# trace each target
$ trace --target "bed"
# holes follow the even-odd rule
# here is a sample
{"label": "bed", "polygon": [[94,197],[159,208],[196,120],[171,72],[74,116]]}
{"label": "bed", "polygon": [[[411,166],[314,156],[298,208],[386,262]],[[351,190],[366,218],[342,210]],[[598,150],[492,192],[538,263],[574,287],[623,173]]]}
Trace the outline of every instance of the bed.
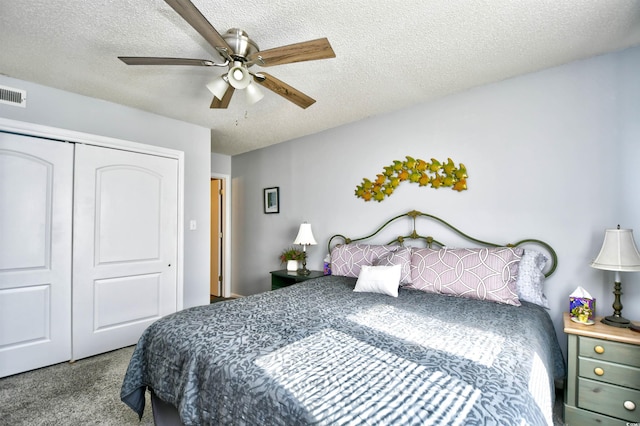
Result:
{"label": "bed", "polygon": [[[542,241],[530,239],[504,245],[475,240],[434,216],[414,211],[393,218],[370,235],[354,240],[339,234],[329,239],[334,274],[273,291],[229,301],[187,309],[158,320],[144,332],[135,349],[122,385],[121,399],[141,416],[145,407],[145,391],[150,390],[156,424],[212,425],[428,425],[459,425],[474,424],[537,425],[552,424],[552,409],[555,395],[554,382],[564,379],[564,362],[551,321],[539,287],[536,294],[504,299],[504,288],[494,294],[487,283],[494,278],[481,277],[476,260],[489,264],[497,257],[500,268],[497,279],[506,282],[508,292],[516,292],[519,268],[525,276],[524,254],[537,253],[547,261],[534,265],[535,279],[542,282],[555,268],[558,260],[552,248]],[[449,248],[430,236],[423,237],[415,231],[416,221],[425,218],[445,226],[474,244],[473,248]],[[363,242],[397,220],[413,220],[413,231],[389,244],[367,244]],[[443,273],[441,262],[453,252],[458,265]],[[459,281],[483,280],[470,294]],[[408,247],[408,240],[425,242],[424,247]],[[446,276],[457,276],[457,285],[447,285]],[[407,267],[405,254],[411,255]],[[518,248],[524,245],[541,249]]]}

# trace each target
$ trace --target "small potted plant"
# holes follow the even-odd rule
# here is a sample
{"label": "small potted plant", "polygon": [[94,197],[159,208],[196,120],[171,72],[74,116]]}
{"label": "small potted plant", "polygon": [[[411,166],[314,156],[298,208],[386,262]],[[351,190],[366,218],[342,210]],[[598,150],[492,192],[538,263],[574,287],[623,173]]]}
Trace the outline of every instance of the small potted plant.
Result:
{"label": "small potted plant", "polygon": [[304,260],[305,253],[297,248],[291,247],[284,250],[283,251],[280,256],[281,263],[287,263],[287,271],[297,271],[299,266],[299,261]]}

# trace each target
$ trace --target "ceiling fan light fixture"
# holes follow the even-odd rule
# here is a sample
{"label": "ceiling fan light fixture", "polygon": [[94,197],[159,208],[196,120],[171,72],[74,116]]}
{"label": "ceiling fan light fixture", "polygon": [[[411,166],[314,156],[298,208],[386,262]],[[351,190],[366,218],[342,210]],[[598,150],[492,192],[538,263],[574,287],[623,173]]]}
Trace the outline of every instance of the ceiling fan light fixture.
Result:
{"label": "ceiling fan light fixture", "polygon": [[261,100],[264,96],[264,93],[257,86],[257,85],[252,82],[247,86],[246,91],[246,97],[249,104],[254,104]]}
{"label": "ceiling fan light fixture", "polygon": [[[327,38],[320,38],[264,50],[260,50],[257,44],[251,40],[246,32],[238,28],[233,28],[221,35],[190,0],[164,0],[179,15],[212,46],[225,61],[218,63],[208,59],[175,58],[167,57],[130,57],[118,56],[126,65],[174,65],[228,67],[228,73],[206,85],[215,97],[209,108],[222,109],[227,108],[235,89],[246,89],[254,82],[304,109],[313,104],[315,100],[309,96],[268,74],[250,74],[248,69],[255,65],[270,66],[332,58],[336,56]],[[251,104],[263,98],[260,90],[255,85],[247,91],[246,95]]]}
{"label": "ceiling fan light fixture", "polygon": [[247,69],[242,62],[234,62],[234,64],[229,70],[227,75],[228,79],[230,85],[236,89],[244,89],[251,83],[252,79]]}
{"label": "ceiling fan light fixture", "polygon": [[229,86],[228,82],[225,80],[224,75],[205,85],[207,88],[217,99],[221,100],[226,92]]}

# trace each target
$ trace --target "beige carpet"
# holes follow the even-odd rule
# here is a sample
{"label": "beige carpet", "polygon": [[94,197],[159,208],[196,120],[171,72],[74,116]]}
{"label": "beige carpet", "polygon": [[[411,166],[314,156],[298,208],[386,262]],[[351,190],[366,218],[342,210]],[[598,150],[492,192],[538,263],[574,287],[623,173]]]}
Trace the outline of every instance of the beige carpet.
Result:
{"label": "beige carpet", "polygon": [[137,414],[120,401],[120,387],[134,347],[128,347],[116,351],[80,360],[74,363],[64,363],[0,379],[0,425],[23,426],[52,425],[58,426],[93,425],[117,426],[138,425],[153,425],[150,402],[147,395],[147,403],[143,419],[139,422]]}

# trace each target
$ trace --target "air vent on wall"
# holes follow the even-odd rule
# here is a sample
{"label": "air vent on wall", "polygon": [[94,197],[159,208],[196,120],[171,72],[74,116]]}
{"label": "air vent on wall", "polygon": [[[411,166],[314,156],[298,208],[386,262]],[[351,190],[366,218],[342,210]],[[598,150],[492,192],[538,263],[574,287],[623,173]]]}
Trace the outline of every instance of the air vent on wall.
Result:
{"label": "air vent on wall", "polygon": [[22,107],[26,107],[26,90],[22,90],[0,85],[0,104],[5,104]]}

